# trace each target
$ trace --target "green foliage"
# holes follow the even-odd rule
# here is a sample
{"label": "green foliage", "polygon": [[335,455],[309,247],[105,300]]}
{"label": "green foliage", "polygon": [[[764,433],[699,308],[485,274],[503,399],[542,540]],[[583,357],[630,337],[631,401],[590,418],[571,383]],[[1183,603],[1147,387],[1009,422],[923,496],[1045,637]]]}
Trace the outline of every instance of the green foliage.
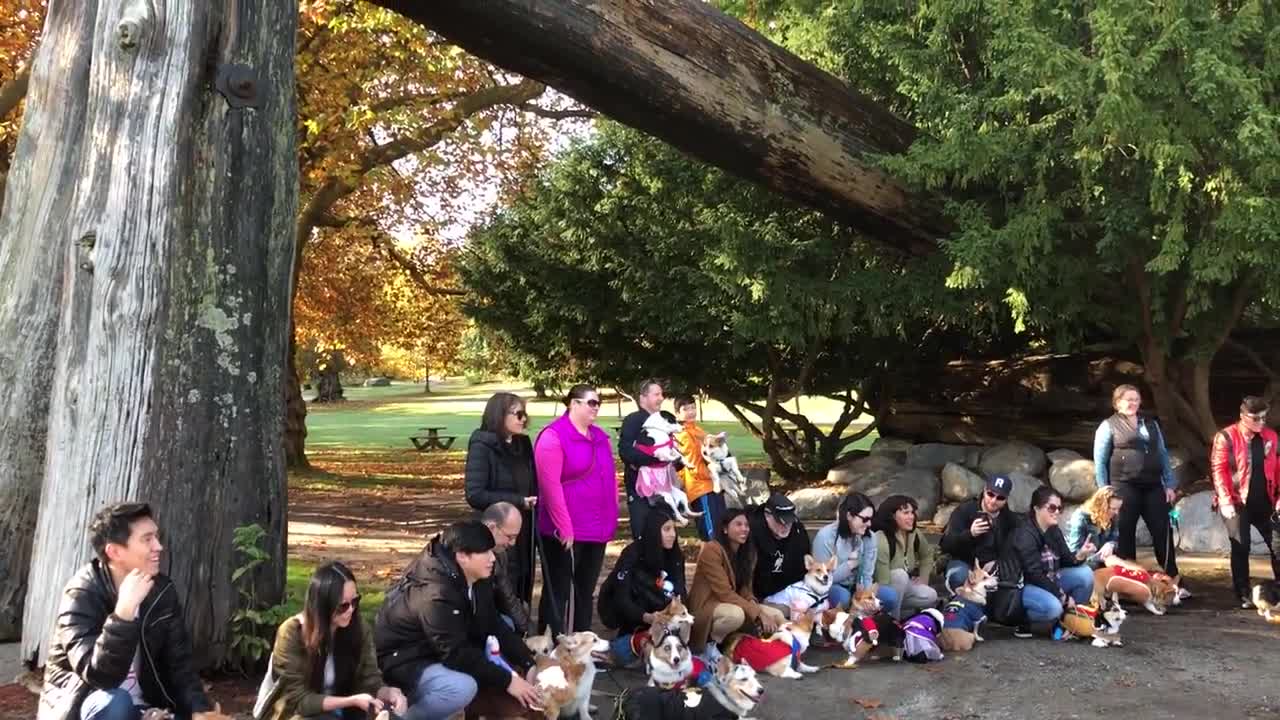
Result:
{"label": "green foliage", "polygon": [[271,652],[275,629],[290,614],[285,604],[265,606],[257,597],[253,581],[253,572],[271,558],[262,545],[266,537],[265,529],[256,524],[237,527],[233,532],[233,543],[237,556],[242,563],[233,570],[232,580],[237,586],[239,601],[231,619],[231,649],[227,663],[230,668],[245,672],[253,671],[265,656]]}
{"label": "green foliage", "polygon": [[[874,406],[889,367],[904,372],[923,357],[940,358],[964,345],[956,337],[982,336],[996,327],[973,293],[949,291],[943,286],[943,258],[909,262],[880,253],[878,247],[836,222],[698,163],[637,132],[603,124],[595,137],[572,148],[530,183],[524,194],[473,233],[459,273],[471,295],[465,311],[545,370],[563,368],[573,379],[626,388],[645,375],[669,378],[676,390],[700,390],[730,404],[798,393],[840,395],[855,389]],[[830,457],[806,469],[819,472]]]}

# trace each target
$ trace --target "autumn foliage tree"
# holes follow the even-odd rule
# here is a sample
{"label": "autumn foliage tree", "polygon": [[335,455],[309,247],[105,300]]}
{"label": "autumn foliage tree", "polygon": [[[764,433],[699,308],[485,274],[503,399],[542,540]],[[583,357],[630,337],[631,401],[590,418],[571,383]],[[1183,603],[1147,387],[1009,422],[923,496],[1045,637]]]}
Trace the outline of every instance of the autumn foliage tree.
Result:
{"label": "autumn foliage tree", "polygon": [[30,70],[30,59],[38,39],[44,16],[44,0],[0,0],[0,211],[2,211],[5,185],[15,146],[21,117],[22,102],[27,92]]}

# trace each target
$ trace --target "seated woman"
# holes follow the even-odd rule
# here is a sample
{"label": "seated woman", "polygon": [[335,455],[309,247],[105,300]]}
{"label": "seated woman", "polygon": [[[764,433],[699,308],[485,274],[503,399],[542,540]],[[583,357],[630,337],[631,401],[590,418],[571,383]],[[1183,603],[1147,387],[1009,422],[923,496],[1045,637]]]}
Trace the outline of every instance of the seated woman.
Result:
{"label": "seated woman", "polygon": [[1050,486],[1041,486],[1033,493],[1029,515],[1016,529],[1012,537],[1010,558],[1023,579],[1022,601],[1027,623],[1015,630],[1015,637],[1030,637],[1032,624],[1057,623],[1066,608],[1073,608],[1075,604],[1089,602],[1093,588],[1093,572],[1084,561],[1097,549],[1089,539],[1076,553],[1070,550],[1059,526],[1063,503],[1061,496]]}
{"label": "seated woman", "polygon": [[[833,606],[847,608],[854,591],[873,586],[877,554],[876,539],[870,528],[874,514],[874,504],[864,493],[850,492],[842,499],[837,511],[837,519],[819,530],[812,543],[812,555],[820,562],[826,562],[833,556],[838,558],[829,599]],[[876,594],[885,609],[897,608],[899,604],[899,592],[889,585],[879,585]]]}
{"label": "seated woman", "polygon": [[936,607],[939,593],[928,584],[936,562],[936,549],[916,527],[917,501],[903,494],[887,497],[875,512],[871,527],[876,537],[875,581],[882,586],[890,586],[898,593],[897,607],[886,605],[883,609],[899,619],[904,619],[921,610]]}
{"label": "seated woman", "polygon": [[372,718],[384,708],[400,715],[406,711],[407,701],[399,689],[384,685],[377,663],[371,634],[366,629],[358,613],[359,597],[353,574],[341,562],[330,562],[317,567],[311,578],[302,613],[285,620],[278,629],[269,669],[275,681],[274,686],[269,681],[262,687],[269,693],[258,701],[258,720],[328,720]]}
{"label": "seated woman", "polygon": [[1114,552],[1119,535],[1116,520],[1122,510],[1124,499],[1112,486],[1104,486],[1097,489],[1089,499],[1073,513],[1063,533],[1068,547],[1073,553],[1078,553],[1089,542],[1098,548],[1084,560],[1093,571],[1108,567],[1113,571],[1100,574],[1095,572],[1095,583],[1105,583],[1098,588],[1099,594],[1115,592],[1125,599],[1142,605],[1157,614],[1163,614],[1164,606],[1177,602],[1179,589],[1175,579],[1154,574],[1134,561],[1122,558]]}
{"label": "seated woman", "polygon": [[758,622],[764,632],[774,632],[785,619],[780,611],[757,602],[751,589],[755,562],[754,547],[748,542],[750,526],[746,511],[742,509],[728,509],[720,521],[716,538],[702,544],[690,590],[689,608],[695,619],[689,646],[697,653],[706,647],[705,657],[712,662],[720,655],[717,647],[730,633],[740,630],[750,622]]}
{"label": "seated woman", "polygon": [[653,622],[655,613],[665,609],[675,597],[683,601],[686,595],[684,560],[677,541],[676,525],[670,512],[665,505],[655,505],[644,517],[645,524],[636,540],[625,548],[601,588],[598,600],[598,613],[604,625],[618,630],[611,650],[620,664],[627,665],[637,660],[638,649],[633,644],[637,631],[647,631]]}

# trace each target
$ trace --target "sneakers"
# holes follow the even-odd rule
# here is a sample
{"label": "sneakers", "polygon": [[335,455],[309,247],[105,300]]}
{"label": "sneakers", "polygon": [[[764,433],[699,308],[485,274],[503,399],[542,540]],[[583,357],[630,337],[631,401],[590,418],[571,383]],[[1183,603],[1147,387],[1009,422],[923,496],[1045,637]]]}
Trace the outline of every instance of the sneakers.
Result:
{"label": "sneakers", "polygon": [[1238,601],[1242,609],[1255,609],[1255,606],[1251,598],[1243,595],[1238,596]]}
{"label": "sneakers", "polygon": [[1020,625],[1015,629],[1013,634],[1015,638],[1025,639],[1033,637],[1030,627],[1027,625]]}
{"label": "sneakers", "polygon": [[1065,628],[1060,624],[1055,624],[1051,632],[1051,638],[1055,641],[1061,641],[1067,638],[1068,634]]}

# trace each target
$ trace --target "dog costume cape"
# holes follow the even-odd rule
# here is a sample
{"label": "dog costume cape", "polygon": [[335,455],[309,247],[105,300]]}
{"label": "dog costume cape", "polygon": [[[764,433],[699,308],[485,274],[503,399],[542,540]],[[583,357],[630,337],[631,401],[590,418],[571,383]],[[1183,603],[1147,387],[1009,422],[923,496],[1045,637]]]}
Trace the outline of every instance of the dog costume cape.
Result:
{"label": "dog costume cape", "polygon": [[911,617],[901,625],[904,633],[903,646],[903,658],[911,662],[924,663],[943,659],[943,654],[938,644],[937,637],[943,626],[943,615],[935,609],[929,609]]}

